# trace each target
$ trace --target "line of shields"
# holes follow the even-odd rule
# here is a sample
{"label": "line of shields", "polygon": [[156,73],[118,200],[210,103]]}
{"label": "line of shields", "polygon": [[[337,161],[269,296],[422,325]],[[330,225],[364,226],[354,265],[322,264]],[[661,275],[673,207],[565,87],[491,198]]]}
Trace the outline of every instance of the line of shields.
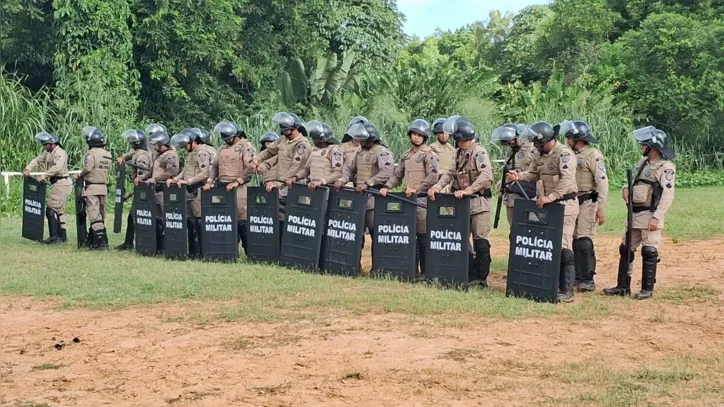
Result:
{"label": "line of shields", "polygon": [[[284,202],[283,222],[280,222],[280,199],[277,188],[268,193],[264,187],[248,187],[247,257],[250,261],[271,263],[308,271],[347,276],[360,276],[368,192],[375,195],[372,253],[372,276],[393,276],[404,281],[414,280],[416,275],[417,209],[422,206],[427,212],[427,240],[424,264],[426,279],[439,282],[442,286],[467,287],[469,281],[470,225],[470,198],[457,199],[451,194],[438,194],[436,200],[424,203],[408,199],[401,193],[391,193],[382,198],[375,189],[363,194],[344,188],[339,191],[323,186],[311,191],[305,185],[294,184]],[[564,207],[560,203],[537,208],[534,200],[517,199],[514,208],[515,217],[510,239],[506,295],[530,298],[536,301],[557,302]],[[189,236],[186,198],[190,188],[185,187],[140,184],[134,188],[133,211],[137,254],[154,257],[162,252],[167,259],[183,260],[188,258]],[[225,185],[216,185],[209,191],[201,191],[201,215],[199,241],[202,260],[236,262],[239,255],[236,190],[227,191]],[[43,238],[46,185],[26,177],[24,190],[23,237],[39,241]],[[124,190],[116,191],[116,215],[114,221],[114,232],[118,233]],[[156,194],[163,194],[165,219],[157,219]],[[85,231],[85,225],[78,224],[78,232]]]}

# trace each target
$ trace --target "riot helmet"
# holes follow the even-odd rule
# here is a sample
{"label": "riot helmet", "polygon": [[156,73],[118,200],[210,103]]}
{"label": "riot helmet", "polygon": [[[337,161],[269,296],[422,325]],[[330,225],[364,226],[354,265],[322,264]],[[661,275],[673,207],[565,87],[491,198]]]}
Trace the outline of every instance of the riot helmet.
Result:
{"label": "riot helmet", "polygon": [[45,146],[45,145],[56,144],[60,144],[59,139],[56,135],[48,133],[44,131],[37,133],[34,138],[38,144]]}
{"label": "riot helmet", "polygon": [[503,145],[507,145],[518,136],[516,127],[506,124],[496,128],[491,135],[490,139],[491,143]]}
{"label": "riot helmet", "polygon": [[526,128],[521,135],[521,137],[538,144],[544,144],[552,140],[556,136],[559,126],[553,126],[548,122],[540,121]]}
{"label": "riot helmet", "polygon": [[658,150],[664,158],[671,160],[676,158],[676,154],[669,148],[666,145],[667,134],[663,131],[652,126],[649,126],[635,130],[633,133],[634,138],[638,144],[648,146],[649,148]]}
{"label": "riot helmet", "polygon": [[408,134],[407,132],[408,137],[414,132],[421,135],[426,140],[428,139],[431,133],[431,126],[426,120],[422,119],[415,119],[410,125],[408,129]]}
{"label": "riot helmet", "polygon": [[370,134],[364,124],[358,123],[353,125],[349,128],[347,133],[349,134],[351,138],[360,142],[370,139]]}
{"label": "riot helmet", "polygon": [[166,127],[164,125],[160,124],[152,124],[148,126],[147,126],[144,132],[148,135],[149,139],[153,137],[155,133],[163,132],[164,133],[168,136],[168,131]]}
{"label": "riot helmet", "polygon": [[473,140],[477,139],[477,136],[475,128],[473,124],[463,117],[455,115],[447,119],[443,125],[443,131],[453,137],[456,142],[467,140]]}
{"label": "riot helmet", "polygon": [[188,130],[190,130],[194,136],[191,140],[196,140],[198,143],[210,145],[211,143],[211,138],[210,134],[207,130],[199,128],[192,128]]}
{"label": "riot helmet", "polygon": [[313,120],[305,124],[305,128],[306,128],[310,136],[315,143],[316,144],[320,143],[339,144],[339,141],[334,138],[332,130],[330,126],[317,120]]}
{"label": "riot helmet", "polygon": [[433,123],[431,127],[432,127],[432,133],[437,135],[438,134],[444,133],[443,129],[443,125],[446,120],[445,118],[437,118]]}
{"label": "riot helmet", "polygon": [[[186,146],[191,144],[195,139],[196,136],[188,129],[186,129],[176,134],[171,138],[170,143],[171,146],[177,149],[185,149]],[[194,137],[194,139],[191,138]]]}
{"label": "riot helmet", "polygon": [[144,132],[140,130],[134,129],[130,129],[123,132],[122,137],[134,148],[145,148],[146,142],[146,136]]}
{"label": "riot helmet", "polygon": [[155,131],[151,136],[149,140],[149,144],[154,147],[161,146],[170,146],[170,137],[166,131]]}
{"label": "riot helmet", "polygon": [[565,121],[560,124],[559,134],[563,134],[566,138],[570,137],[575,141],[581,140],[590,143],[598,143],[598,140],[591,135],[590,128],[586,122],[582,121]]}
{"label": "riot helmet", "polygon": [[266,148],[265,145],[266,142],[275,142],[279,139],[279,135],[277,133],[273,132],[267,132],[261,137],[260,142],[261,146],[261,150],[263,150]]}
{"label": "riot helmet", "polygon": [[236,123],[227,121],[222,121],[216,125],[213,131],[218,134],[219,134],[223,141],[230,144],[235,137],[239,137],[246,138],[246,135]]}
{"label": "riot helmet", "polygon": [[382,142],[378,128],[373,124],[371,123],[367,123],[363,125],[369,134],[369,138],[366,140],[373,143],[378,142],[382,144]]}
{"label": "riot helmet", "polygon": [[369,123],[369,120],[362,116],[356,116],[348,123],[347,128],[347,132],[343,135],[342,142],[345,143],[351,140],[352,140],[352,138],[349,133],[349,129],[355,124],[365,124]]}
{"label": "riot helmet", "polygon": [[105,146],[105,137],[100,130],[95,127],[91,126],[87,126],[82,129],[82,134],[86,141],[89,147],[101,147]]}
{"label": "riot helmet", "polygon": [[283,112],[278,112],[273,116],[272,121],[279,126],[280,131],[287,137],[288,137],[294,129],[299,130],[306,138],[307,134],[307,131],[303,124],[297,115],[293,113]]}

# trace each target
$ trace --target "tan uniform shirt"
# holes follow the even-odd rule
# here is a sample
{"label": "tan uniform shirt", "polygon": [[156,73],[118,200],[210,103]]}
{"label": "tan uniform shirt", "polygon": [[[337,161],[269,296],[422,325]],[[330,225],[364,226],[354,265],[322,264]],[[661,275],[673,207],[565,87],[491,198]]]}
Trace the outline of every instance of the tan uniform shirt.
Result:
{"label": "tan uniform shirt", "polygon": [[597,149],[586,145],[585,147],[575,153],[577,160],[576,179],[579,196],[585,194],[590,193],[594,191],[598,193],[597,203],[598,203],[597,209],[605,214],[607,204],[609,184],[603,154]]}
{"label": "tan uniform shirt", "polygon": [[301,180],[310,177],[312,181],[319,181],[322,185],[334,183],[343,176],[343,153],[340,147],[332,144],[322,149],[315,147],[310,156],[304,168],[294,175],[294,180]]}
{"label": "tan uniform shirt", "polygon": [[[25,170],[32,171],[40,165],[45,166],[45,176],[49,181],[53,182],[52,178],[65,177],[69,177],[68,167],[67,169],[68,159],[67,154],[60,146],[56,146],[55,149],[50,152],[44,150],[26,166]],[[69,186],[71,183],[70,179],[60,181],[65,181]]]}
{"label": "tan uniform shirt", "polygon": [[455,162],[448,170],[444,172],[441,178],[433,188],[434,191],[439,192],[448,184],[452,184],[452,191],[462,191],[467,195],[479,195],[471,198],[471,215],[490,211],[490,198],[486,198],[481,195],[492,187],[493,177],[492,166],[488,152],[480,144],[471,142],[466,150],[458,148],[456,152]]}
{"label": "tan uniform shirt", "polygon": [[275,156],[278,157],[277,165],[273,168],[274,179],[280,181],[278,186],[282,197],[287,196],[287,190],[286,185],[282,182],[298,173],[306,164],[312,151],[312,147],[309,141],[303,136],[298,136],[294,140],[290,140],[286,137],[282,137],[273,143],[263,151],[258,154],[255,158],[259,161],[263,162]]}
{"label": "tan uniform shirt", "polygon": [[[649,162],[647,158],[642,158],[637,164],[634,170],[633,204],[634,211],[633,218],[633,225],[634,229],[646,229],[651,219],[658,219],[658,229],[664,229],[664,218],[673,202],[675,193],[675,182],[676,166],[670,161],[662,158]],[[654,198],[654,189],[658,187],[662,193],[657,206],[654,211],[645,208],[651,208],[652,202]],[[644,209],[637,211],[637,207]]]}
{"label": "tan uniform shirt", "polygon": [[274,181],[276,178],[276,166],[278,162],[278,156],[275,156],[261,163],[259,169],[262,175],[262,179],[264,184]]}
{"label": "tan uniform shirt", "polygon": [[125,161],[128,161],[134,164],[147,168],[147,170],[139,169],[135,167],[131,167],[131,176],[134,181],[137,177],[140,181],[144,181],[150,178],[152,167],[152,162],[151,154],[146,149],[140,148],[139,149],[135,149],[123,155]]}
{"label": "tan uniform shirt", "polygon": [[151,178],[156,182],[164,182],[168,179],[173,178],[179,174],[180,170],[178,155],[174,149],[170,148],[157,156],[153,163],[153,168]]}
{"label": "tan uniform shirt", "polygon": [[[529,143],[521,143],[520,149],[515,154],[515,163],[514,170],[519,172],[527,170],[529,168],[534,156],[534,151],[532,143],[528,142]],[[516,199],[521,199],[520,195],[506,192],[504,196],[504,203],[506,207],[513,207]],[[513,152],[511,150],[507,158],[507,165],[511,165]]]}
{"label": "tan uniform shirt", "polygon": [[439,159],[439,163],[440,175],[448,170],[453,163],[455,155],[455,147],[449,143],[442,144],[438,141],[436,141],[430,145],[430,148],[437,153]]}
{"label": "tan uniform shirt", "polygon": [[241,139],[238,143],[230,146],[226,144],[220,147],[213,160],[207,181],[209,185],[217,178],[225,183],[238,182],[241,187],[249,182],[253,173],[249,170],[251,161],[256,153],[256,151],[252,143],[245,139]]}
{"label": "tan uniform shirt", "polygon": [[186,180],[190,184],[196,184],[207,181],[210,175],[213,161],[216,155],[216,151],[212,147],[204,145],[197,145],[196,149],[187,155],[184,165],[184,169],[181,176],[174,178],[177,180],[181,179]]}
{"label": "tan uniform shirt", "polygon": [[354,144],[353,141],[349,141],[341,144],[341,148],[344,155],[344,162],[345,164],[353,160],[354,158],[361,149],[361,146],[358,144]]}
{"label": "tan uniform shirt", "polygon": [[[353,181],[359,186],[365,184],[370,187],[382,185],[389,180],[393,173],[394,169],[394,158],[392,153],[383,145],[378,143],[368,150],[361,149],[350,162],[345,162],[343,171],[342,184]],[[374,209],[374,197],[369,195],[366,210]]]}
{"label": "tan uniform shirt", "polygon": [[[576,181],[576,167],[575,156],[572,150],[559,142],[556,143],[550,152],[542,156],[536,152],[528,170],[519,173],[520,180],[524,181],[533,182],[542,181],[543,187],[543,192],[550,200],[554,202],[567,196],[576,196],[578,189]],[[576,215],[578,212],[578,203],[576,199],[565,200],[565,215]]]}
{"label": "tan uniform shirt", "polygon": [[86,154],[83,168],[80,175],[85,180],[85,187],[81,196],[107,196],[107,182],[109,170],[112,163],[112,157],[109,152],[102,148],[94,147],[96,148],[90,148]]}
{"label": "tan uniform shirt", "polygon": [[439,173],[439,159],[436,152],[429,146],[423,145],[419,147],[414,147],[403,154],[394,170],[392,175],[385,185],[386,188],[390,189],[398,186],[404,176],[406,188],[413,188],[420,193],[424,193],[438,181]]}

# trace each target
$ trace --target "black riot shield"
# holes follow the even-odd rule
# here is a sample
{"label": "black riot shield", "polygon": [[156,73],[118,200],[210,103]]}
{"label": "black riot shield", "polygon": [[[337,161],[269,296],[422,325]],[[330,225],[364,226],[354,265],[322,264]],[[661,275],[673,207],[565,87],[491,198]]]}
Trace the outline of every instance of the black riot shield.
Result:
{"label": "black riot shield", "polygon": [[351,276],[356,276],[360,274],[360,264],[366,209],[367,195],[348,190],[342,190],[338,191],[330,190],[327,211],[327,217],[324,228],[325,232],[323,239],[321,265],[322,270],[331,274],[335,274]]}
{"label": "black riot shield", "polygon": [[248,212],[247,231],[247,250],[246,254],[249,259],[255,261],[278,262],[280,249],[279,228],[279,190],[275,188],[271,192],[267,192],[264,187],[248,187],[247,191],[248,201],[247,208]]}
{"label": "black riot shield", "polygon": [[187,218],[186,187],[179,188],[175,183],[170,186],[164,188],[164,245],[165,257],[168,259],[183,260],[188,257],[188,237]]}
{"label": "black riot shield", "polygon": [[23,206],[22,229],[22,237],[30,240],[43,242],[45,222],[45,207],[46,183],[38,181],[31,177],[25,177],[23,192]]}
{"label": "black riot shield", "polygon": [[286,266],[299,268],[307,270],[317,270],[319,266],[322,239],[329,189],[325,187],[320,187],[313,191],[302,185],[296,183],[289,191],[286,201],[284,230],[282,234],[282,244],[280,254],[280,263]]}
{"label": "black riot shield", "polygon": [[114,223],[113,224],[113,233],[119,233],[122,231],[123,215],[123,205],[124,203],[123,198],[125,194],[125,165],[119,164],[117,167],[117,173],[115,191]]}
{"label": "black riot shield", "polygon": [[565,205],[557,203],[547,205],[540,209],[533,200],[515,200],[514,211],[514,219],[511,234],[511,241],[508,266],[507,287],[507,295],[530,298],[540,302],[557,302],[557,292],[559,283],[560,261]]}
{"label": "black riot shield", "polygon": [[236,262],[239,255],[236,198],[237,192],[235,188],[228,192],[225,185],[219,185],[208,191],[201,191],[201,250],[203,259],[230,262]]}
{"label": "black riot shield", "polygon": [[460,285],[467,287],[469,280],[470,226],[470,198],[456,199],[453,194],[437,194],[435,200],[427,200],[427,219],[428,241],[426,255],[425,273],[428,280],[436,279],[446,285]]}
{"label": "black riot shield", "polygon": [[[372,274],[377,275],[389,274],[394,275],[404,280],[413,280],[416,275],[416,243],[417,223],[416,218],[417,206],[392,198],[379,196],[375,198],[374,219],[374,238],[372,246]],[[404,193],[393,193],[389,195],[405,197]]]}
{"label": "black riot shield", "polygon": [[86,228],[86,223],[87,217],[85,201],[83,195],[85,185],[83,177],[78,177],[74,183],[74,193],[76,216],[77,246],[80,249],[85,243],[88,237],[88,232]]}
{"label": "black riot shield", "polygon": [[137,254],[148,256],[154,256],[157,254],[156,213],[156,207],[155,194],[152,186],[142,183],[134,188],[134,197],[132,210],[134,216],[135,236],[136,242],[135,249]]}

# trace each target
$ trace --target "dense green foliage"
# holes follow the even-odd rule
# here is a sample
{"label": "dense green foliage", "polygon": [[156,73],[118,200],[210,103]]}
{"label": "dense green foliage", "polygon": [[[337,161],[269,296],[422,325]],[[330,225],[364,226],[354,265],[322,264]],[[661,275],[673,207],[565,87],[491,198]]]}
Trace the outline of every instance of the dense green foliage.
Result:
{"label": "dense green foliage", "polygon": [[322,119],[333,125],[339,135],[352,115],[363,114],[379,125],[386,142],[398,155],[407,148],[406,125],[414,118],[434,119],[460,113],[474,121],[484,141],[492,129],[506,121],[530,123],[539,120],[585,119],[599,138],[615,179],[639,155],[628,135],[633,127],[652,124],[669,132],[674,140],[680,173],[708,170],[705,183],[689,175],[692,184],[718,183],[724,159],[722,128],[724,121],[724,6],[722,1],[623,0],[555,0],[549,5],[527,7],[515,15],[493,12],[468,26],[422,38],[404,36],[401,29],[404,19],[393,0],[213,0],[201,1],[161,0],[5,0],[0,6],[0,169],[19,170],[39,149],[32,142],[33,133],[43,129],[58,133],[70,153],[72,166],[78,167],[84,147],[78,132],[85,125],[94,124],[109,135],[114,154],[126,148],[118,137],[125,128],[162,121],[173,132],[192,125],[209,128],[222,119],[236,119],[254,139],[271,128],[270,116],[281,109],[295,111],[305,120]]}

